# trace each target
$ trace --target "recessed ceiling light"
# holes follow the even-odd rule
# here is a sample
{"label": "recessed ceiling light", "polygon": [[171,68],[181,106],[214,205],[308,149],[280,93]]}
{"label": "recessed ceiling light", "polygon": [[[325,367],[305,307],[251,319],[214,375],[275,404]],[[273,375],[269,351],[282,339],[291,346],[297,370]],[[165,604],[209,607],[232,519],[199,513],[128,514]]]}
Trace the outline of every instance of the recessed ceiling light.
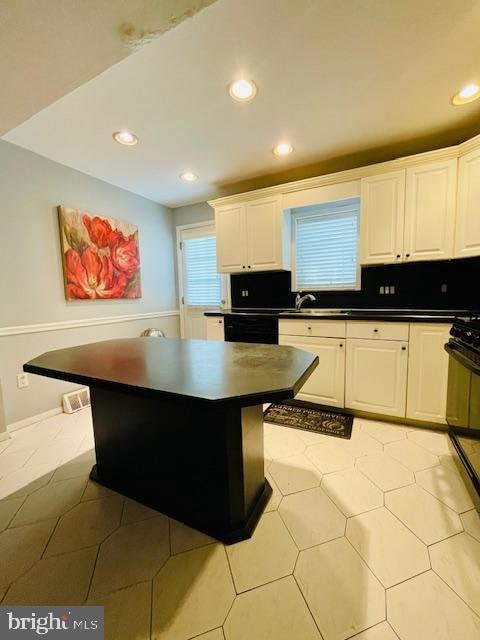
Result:
{"label": "recessed ceiling light", "polygon": [[185,182],[194,182],[198,179],[198,175],[191,171],[186,171],[181,174],[180,173],[180,178]]}
{"label": "recessed ceiling light", "polygon": [[452,103],[457,106],[469,103],[479,98],[480,98],[480,89],[479,85],[473,83],[467,85],[461,89],[458,93],[454,95],[452,99]]}
{"label": "recessed ceiling light", "polygon": [[250,80],[243,79],[239,79],[229,84],[229,93],[232,98],[237,101],[242,102],[246,102],[252,100],[255,96],[257,92],[257,88],[254,82]]}
{"label": "recessed ceiling light", "polygon": [[137,144],[138,140],[137,136],[133,133],[129,131],[125,130],[121,130],[113,133],[113,137],[115,141],[123,145],[132,146]]}
{"label": "recessed ceiling light", "polygon": [[272,150],[275,155],[280,156],[284,156],[289,154],[293,152],[293,147],[288,143],[284,142],[276,145]]}

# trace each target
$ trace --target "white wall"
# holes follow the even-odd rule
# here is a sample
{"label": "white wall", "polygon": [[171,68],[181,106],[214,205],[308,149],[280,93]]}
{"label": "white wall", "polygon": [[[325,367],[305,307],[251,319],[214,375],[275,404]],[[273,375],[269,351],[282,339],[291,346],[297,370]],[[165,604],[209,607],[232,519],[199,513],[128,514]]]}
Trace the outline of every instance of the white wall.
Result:
{"label": "white wall", "polygon": [[[0,140],[0,331],[8,327],[136,314],[177,309],[176,283],[174,273],[174,229],[172,212],[168,208]],[[64,293],[57,211],[60,204],[138,224],[141,260],[142,298],[138,300],[103,300],[66,302]],[[4,421],[9,424],[59,405],[61,394],[72,385],[31,376],[31,386],[21,390],[16,389],[16,373],[20,372],[24,362],[47,350],[109,338],[136,335],[147,326],[158,326],[166,329],[169,335],[178,335],[178,316],[138,321],[131,321],[113,325],[94,326],[41,333],[0,337],[0,387],[3,391]]]}

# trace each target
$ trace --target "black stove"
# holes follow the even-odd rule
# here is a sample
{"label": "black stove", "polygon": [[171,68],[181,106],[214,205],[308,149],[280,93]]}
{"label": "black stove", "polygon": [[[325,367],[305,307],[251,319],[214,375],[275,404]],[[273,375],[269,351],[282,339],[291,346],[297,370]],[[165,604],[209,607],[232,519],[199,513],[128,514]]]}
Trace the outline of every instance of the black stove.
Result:
{"label": "black stove", "polygon": [[450,338],[445,348],[449,355],[447,406],[446,416],[449,427],[449,433],[459,465],[477,507],[480,507],[480,318],[475,316],[469,319],[457,318],[450,331]]}

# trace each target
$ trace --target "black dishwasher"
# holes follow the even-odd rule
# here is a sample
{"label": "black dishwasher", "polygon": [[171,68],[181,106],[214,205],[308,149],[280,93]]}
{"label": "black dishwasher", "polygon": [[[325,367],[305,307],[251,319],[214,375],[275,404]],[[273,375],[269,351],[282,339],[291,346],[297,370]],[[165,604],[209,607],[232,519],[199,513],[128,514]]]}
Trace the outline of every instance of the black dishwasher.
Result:
{"label": "black dishwasher", "polygon": [[240,315],[225,315],[224,325],[225,327],[225,341],[234,342],[256,343],[269,344],[278,344],[278,317],[274,316],[248,315]]}

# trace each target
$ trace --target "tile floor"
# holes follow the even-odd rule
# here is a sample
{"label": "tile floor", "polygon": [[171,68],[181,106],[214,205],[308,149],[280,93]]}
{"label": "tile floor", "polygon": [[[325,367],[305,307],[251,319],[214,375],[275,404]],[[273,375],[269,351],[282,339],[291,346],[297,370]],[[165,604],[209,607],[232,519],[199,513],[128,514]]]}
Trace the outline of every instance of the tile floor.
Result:
{"label": "tile floor", "polygon": [[356,419],[351,440],[347,441],[265,424],[266,473],[275,492],[251,540],[225,547],[207,536],[87,480],[94,458],[92,428],[88,410],[72,416],[60,415],[14,433],[9,443],[0,442],[0,599],[6,604],[96,603],[105,605],[108,640],[191,640],[322,640],[478,640],[480,636],[480,520],[450,456],[446,434]]}

